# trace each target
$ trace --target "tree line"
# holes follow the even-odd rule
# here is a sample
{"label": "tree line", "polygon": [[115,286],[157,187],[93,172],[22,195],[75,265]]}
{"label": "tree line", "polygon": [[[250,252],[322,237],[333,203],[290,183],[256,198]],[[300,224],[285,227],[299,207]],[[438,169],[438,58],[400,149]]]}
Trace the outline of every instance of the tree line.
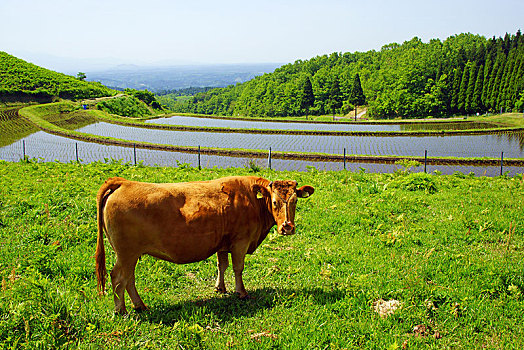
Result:
{"label": "tree line", "polygon": [[485,37],[468,33],[451,36],[445,40],[435,39],[425,43],[416,37],[401,44],[394,43],[383,46],[380,51],[337,53],[315,57],[309,60],[298,60],[244,83],[199,93],[190,98],[169,105],[174,111],[221,115],[263,116],[267,117],[335,114],[346,114],[356,106],[368,105],[368,115],[377,118],[442,116],[520,110],[524,109],[524,38],[519,31],[513,35],[507,33],[502,37],[486,39]]}
{"label": "tree line", "polygon": [[171,95],[176,96],[174,97],[183,96],[191,96],[200,93],[206,92],[210,90],[214,89],[214,87],[190,87],[188,88],[175,89],[167,90],[161,90],[155,91],[155,94],[160,96]]}

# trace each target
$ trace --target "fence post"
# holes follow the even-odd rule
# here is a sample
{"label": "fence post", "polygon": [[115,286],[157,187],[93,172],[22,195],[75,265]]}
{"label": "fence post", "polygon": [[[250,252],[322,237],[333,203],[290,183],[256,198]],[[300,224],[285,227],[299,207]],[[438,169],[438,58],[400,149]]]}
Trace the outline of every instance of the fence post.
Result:
{"label": "fence post", "polygon": [[201,170],[201,148],[199,144],[198,149],[198,169]]}
{"label": "fence post", "polygon": [[134,163],[135,167],[137,163],[136,156],[136,144],[133,144],[134,161]]}
{"label": "fence post", "polygon": [[76,156],[76,160],[77,164],[79,162],[78,147],[78,143],[75,143],[75,150]]}
{"label": "fence post", "polygon": [[424,163],[424,173],[427,173],[427,150],[425,150]]}
{"label": "fence post", "polygon": [[23,158],[25,161],[26,155],[26,153],[25,140],[22,141],[23,145]]}
{"label": "fence post", "polygon": [[503,173],[503,152],[501,152],[500,168],[500,174],[502,177]]}
{"label": "fence post", "polygon": [[270,170],[271,168],[271,146],[269,149],[268,162],[268,166]]}
{"label": "fence post", "polygon": [[344,161],[344,170],[346,170],[346,148],[344,148],[343,163]]}

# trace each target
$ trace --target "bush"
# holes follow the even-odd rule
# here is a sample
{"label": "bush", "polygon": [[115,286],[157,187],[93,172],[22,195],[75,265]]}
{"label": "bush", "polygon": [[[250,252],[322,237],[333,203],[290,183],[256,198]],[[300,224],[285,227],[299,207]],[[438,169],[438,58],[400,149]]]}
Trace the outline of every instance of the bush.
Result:
{"label": "bush", "polygon": [[432,176],[425,173],[412,173],[403,178],[398,184],[399,188],[410,191],[423,191],[427,193],[432,194],[438,192],[437,186]]}
{"label": "bush", "polygon": [[112,114],[129,117],[134,117],[136,118],[151,115],[151,113],[147,106],[144,103],[133,96],[125,96],[101,102],[97,104],[97,108],[105,111]]}

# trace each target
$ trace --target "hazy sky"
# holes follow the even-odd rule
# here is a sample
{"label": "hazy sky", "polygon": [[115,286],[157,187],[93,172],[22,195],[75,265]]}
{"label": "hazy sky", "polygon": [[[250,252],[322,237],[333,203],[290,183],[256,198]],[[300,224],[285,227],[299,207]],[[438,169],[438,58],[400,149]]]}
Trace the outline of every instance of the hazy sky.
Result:
{"label": "hazy sky", "polygon": [[[0,50],[45,66],[73,61],[79,64],[111,63],[156,64],[170,65],[196,63],[291,62],[333,52],[346,52],[378,50],[385,44],[405,41],[417,36],[426,42],[433,38],[444,39],[453,34],[469,32],[486,36],[502,36],[507,32],[514,34],[519,28],[524,30],[524,0],[410,0],[406,1],[368,0],[267,0],[263,1],[233,0],[0,0]],[[67,58],[61,61],[52,57]]]}

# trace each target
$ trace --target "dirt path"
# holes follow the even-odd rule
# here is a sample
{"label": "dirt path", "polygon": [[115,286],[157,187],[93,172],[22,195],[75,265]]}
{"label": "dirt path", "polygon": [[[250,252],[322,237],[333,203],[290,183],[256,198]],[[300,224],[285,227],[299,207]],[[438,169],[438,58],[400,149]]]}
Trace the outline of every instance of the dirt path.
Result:
{"label": "dirt path", "polygon": [[123,93],[119,93],[119,94],[112,96],[102,97],[98,98],[86,99],[81,101],[81,104],[90,104],[97,103],[101,101],[108,100],[116,98],[123,97],[124,95]]}
{"label": "dirt path", "polygon": [[[350,116],[339,117],[335,116],[334,119],[335,120],[355,120],[354,116],[350,117]],[[367,109],[364,110],[357,114],[357,120],[361,119],[363,115],[365,115],[367,113]]]}

